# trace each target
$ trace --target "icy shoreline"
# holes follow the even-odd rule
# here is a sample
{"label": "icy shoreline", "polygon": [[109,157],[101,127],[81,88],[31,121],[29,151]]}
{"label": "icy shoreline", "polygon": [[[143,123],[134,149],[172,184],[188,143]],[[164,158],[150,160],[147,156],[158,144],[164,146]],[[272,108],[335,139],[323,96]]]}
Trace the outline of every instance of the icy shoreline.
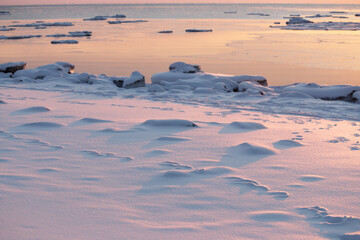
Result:
{"label": "icy shoreline", "polygon": [[171,71],[152,75],[151,83],[145,83],[145,76],[135,70],[130,77],[111,77],[104,74],[96,75],[88,73],[73,73],[74,66],[69,63],[60,62],[43,66],[33,69],[19,70],[25,67],[25,62],[19,62],[17,68],[17,63],[9,63],[0,65],[0,86],[4,88],[13,88],[88,94],[108,98],[120,97],[146,99],[158,101],[165,101],[225,108],[233,111],[244,110],[262,111],[266,113],[287,114],[359,121],[360,103],[360,86],[336,85],[330,86],[311,83],[298,83],[282,86],[268,86],[265,77],[244,75],[238,76],[233,76],[218,74],[211,74],[201,71],[200,66],[181,63],[175,63],[169,66]]}

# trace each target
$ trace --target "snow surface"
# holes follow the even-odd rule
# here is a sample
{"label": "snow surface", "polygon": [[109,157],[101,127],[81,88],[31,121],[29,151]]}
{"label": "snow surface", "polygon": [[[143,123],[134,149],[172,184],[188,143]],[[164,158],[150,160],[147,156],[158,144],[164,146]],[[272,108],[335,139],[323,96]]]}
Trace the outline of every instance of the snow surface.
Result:
{"label": "snow surface", "polygon": [[238,92],[215,91],[211,94],[196,94],[189,85],[169,89],[159,84],[148,84],[144,87],[128,89],[117,87],[112,81],[124,78],[86,73],[71,73],[74,66],[63,61],[33,69],[21,70],[12,75],[0,75],[0,165],[1,232],[3,239],[222,239],[358,239],[360,228],[359,192],[360,104],[343,101],[323,101],[319,97],[336,98],[353,91],[352,98],[359,95],[358,86],[326,86],[311,84],[295,84],[287,86],[267,87],[251,82],[242,82],[242,90]]}

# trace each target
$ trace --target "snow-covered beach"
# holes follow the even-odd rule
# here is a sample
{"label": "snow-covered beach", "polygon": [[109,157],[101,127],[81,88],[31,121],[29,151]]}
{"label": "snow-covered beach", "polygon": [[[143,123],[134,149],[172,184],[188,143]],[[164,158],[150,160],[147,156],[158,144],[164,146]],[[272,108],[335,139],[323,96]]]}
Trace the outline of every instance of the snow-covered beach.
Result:
{"label": "snow-covered beach", "polygon": [[[237,91],[228,91],[232,81],[245,78],[178,72],[176,66],[191,73],[195,68],[177,63],[170,66],[174,70],[153,76],[153,84],[129,89],[119,87],[113,82],[114,78],[83,73],[68,73],[72,64],[58,63],[36,69],[18,70],[10,78],[2,76],[0,85],[1,117],[1,215],[6,217],[0,222],[3,239],[67,239],[162,239],[177,238],[198,239],[202,238],[255,239],[357,239],[360,228],[360,211],[357,204],[359,195],[360,104],[338,100],[322,100],[314,97],[328,98],[353,92],[354,98],[360,87],[352,86],[325,87],[314,84],[277,87],[263,86],[254,82],[239,82]],[[176,80],[173,76],[187,74],[208,81],[209,87],[197,86],[199,80]],[[260,81],[261,77],[248,77]],[[163,82],[163,77],[171,81]]]}
{"label": "snow-covered beach", "polygon": [[[157,19],[124,18],[127,12],[83,16],[79,19],[9,20],[2,20],[3,30],[0,35],[23,36],[23,39],[1,39],[0,78],[0,239],[247,239],[312,239],[360,240],[360,209],[358,205],[360,193],[360,104],[358,31],[283,30],[287,20],[281,20],[280,28],[269,28],[273,23],[271,7],[247,10],[253,19]],[[354,13],[340,8],[325,9],[320,13],[342,14],[354,18]],[[231,17],[243,12],[234,8],[219,11]],[[324,16],[309,11],[310,21],[323,21]],[[125,23],[109,24],[115,16]],[[198,32],[185,32],[191,28]],[[160,30],[170,34],[159,34]]]}

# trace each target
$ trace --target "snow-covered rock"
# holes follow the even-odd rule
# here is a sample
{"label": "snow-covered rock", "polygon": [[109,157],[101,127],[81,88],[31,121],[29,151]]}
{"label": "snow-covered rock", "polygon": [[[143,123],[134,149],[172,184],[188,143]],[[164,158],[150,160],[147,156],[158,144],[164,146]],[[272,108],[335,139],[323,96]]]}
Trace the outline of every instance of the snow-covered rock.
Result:
{"label": "snow-covered rock", "polygon": [[9,63],[0,64],[0,72],[6,73],[10,73],[14,74],[15,72],[19,70],[23,70],[25,68],[26,64],[25,62],[7,62]]}
{"label": "snow-covered rock", "polygon": [[145,78],[140,72],[136,71],[134,71],[131,75],[130,77],[126,77],[115,79],[113,81],[115,85],[121,88],[130,88],[145,87]]}
{"label": "snow-covered rock", "polygon": [[67,76],[74,69],[74,65],[64,62],[57,62],[57,63],[40,66],[36,68],[32,69],[22,70],[17,71],[13,74],[13,78],[26,78],[36,80],[42,80],[47,78],[48,77],[54,77],[63,78]]}
{"label": "snow-covered rock", "polygon": [[230,75],[214,74],[204,73],[201,69],[199,65],[195,65],[187,64],[183,62],[177,62],[170,65],[169,70],[171,71],[160,73],[154,74],[151,78],[152,84],[156,84],[164,86],[168,90],[180,87],[184,88],[185,85],[188,90],[193,90],[197,88],[209,88],[213,89],[217,91],[223,91],[227,92],[234,91],[238,91],[238,84],[244,82],[254,82],[267,87],[267,81],[264,77],[258,76],[251,76],[247,75],[235,76]]}
{"label": "snow-covered rock", "polygon": [[76,40],[55,40],[51,41],[51,44],[78,44],[78,41]]}
{"label": "snow-covered rock", "polygon": [[[356,92],[360,91],[360,86],[340,85],[334,85],[330,86],[313,83],[305,84],[307,83],[301,83],[299,84],[295,84],[284,88],[282,92],[299,92],[304,93],[315,98],[326,100],[340,100],[352,102],[356,102],[358,98],[358,94]],[[356,99],[352,94],[356,93]]]}

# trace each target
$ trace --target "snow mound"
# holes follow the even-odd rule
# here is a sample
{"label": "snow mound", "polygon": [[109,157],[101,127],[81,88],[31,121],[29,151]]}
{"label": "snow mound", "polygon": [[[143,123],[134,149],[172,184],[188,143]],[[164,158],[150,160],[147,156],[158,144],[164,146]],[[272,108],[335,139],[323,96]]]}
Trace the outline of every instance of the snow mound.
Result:
{"label": "snow mound", "polygon": [[43,80],[47,78],[56,77],[63,78],[67,76],[74,68],[74,65],[70,64],[71,63],[59,62],[55,62],[57,63],[40,66],[34,69],[20,70],[15,72],[13,76],[13,78],[24,78],[38,80]]}
{"label": "snow mound", "polygon": [[357,234],[352,235],[352,233],[358,232],[360,229],[360,218],[354,217],[330,215],[327,209],[319,206],[309,207],[298,208],[297,211],[301,214],[305,216],[307,221],[312,225],[320,230],[323,236],[332,236],[333,239],[339,239],[343,240],[347,239],[351,240],[352,239],[357,240],[359,235]]}
{"label": "snow mound", "polygon": [[265,147],[253,145],[248,143],[243,143],[241,144],[231,148],[233,154],[237,154],[242,155],[242,154],[249,155],[272,155],[276,154],[274,150]]}
{"label": "snow mound", "polygon": [[253,131],[262,129],[266,129],[266,128],[263,124],[252,122],[233,122],[223,128],[220,132],[223,133],[237,133]]}
{"label": "snow mound", "polygon": [[45,129],[43,130],[47,129],[63,127],[63,125],[58,123],[50,122],[33,122],[31,123],[23,124],[18,127],[25,128],[32,128]]}
{"label": "snow mound", "polygon": [[27,114],[42,113],[52,111],[49,108],[41,106],[36,106],[38,107],[31,107],[19,110],[16,111],[11,114],[13,115],[20,115]]}
{"label": "snow mound", "polygon": [[277,149],[285,149],[297,147],[303,146],[302,144],[292,140],[280,140],[278,141],[274,143],[273,142],[273,146]]}
{"label": "snow mound", "polygon": [[257,211],[259,212],[254,212],[250,213],[251,220],[252,219],[261,222],[286,222],[291,221],[294,217],[294,215],[293,214],[289,212],[279,211]]}
{"label": "snow mound", "polygon": [[176,119],[165,119],[163,120],[149,120],[145,121],[142,125],[150,127],[199,127],[193,122],[188,120]]}
{"label": "snow mound", "polygon": [[304,182],[315,182],[325,180],[326,178],[322,176],[314,175],[305,175],[301,177],[300,180]]}

